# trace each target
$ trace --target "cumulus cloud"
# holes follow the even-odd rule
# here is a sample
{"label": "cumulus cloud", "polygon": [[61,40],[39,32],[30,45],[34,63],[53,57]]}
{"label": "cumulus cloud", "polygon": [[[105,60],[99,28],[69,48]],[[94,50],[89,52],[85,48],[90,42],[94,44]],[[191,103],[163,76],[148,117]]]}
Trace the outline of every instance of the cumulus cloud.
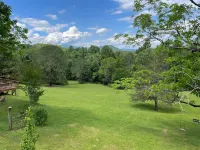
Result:
{"label": "cumulus cloud", "polygon": [[112,0],[114,1],[118,3],[119,3],[120,7],[120,9],[125,10],[132,10],[133,9],[134,1],[132,0]]}
{"label": "cumulus cloud", "polygon": [[46,36],[42,36],[37,33],[31,34],[29,37],[30,41],[34,44],[35,43],[44,43],[57,44],[61,45],[59,44],[65,44],[82,39],[83,38],[91,35],[91,34],[87,32],[83,32],[79,31],[77,27],[76,26],[72,26],[74,27],[71,27],[67,30],[63,32],[54,32],[50,33]]}
{"label": "cumulus cloud", "polygon": [[67,27],[69,25],[67,24],[56,24],[55,26],[41,27],[43,26],[39,27],[41,26],[35,27],[33,29],[34,31],[38,31],[50,33],[60,31],[62,29]]}
{"label": "cumulus cloud", "polygon": [[86,28],[89,30],[92,30],[96,32],[96,34],[101,35],[103,35],[110,30],[106,29],[108,28],[101,28],[97,26],[95,27]]}
{"label": "cumulus cloud", "polygon": [[108,33],[108,29],[104,28],[100,28],[96,30],[96,34],[101,35],[106,33],[107,31]]}
{"label": "cumulus cloud", "polygon": [[[82,32],[75,26],[69,27],[71,28],[66,29],[64,28],[68,27],[68,24],[61,24],[51,25],[48,21],[31,18],[15,18],[19,21],[18,25],[22,26],[26,26],[29,30],[28,35],[29,39],[33,44],[38,43],[43,43],[60,44],[64,44],[68,43],[82,39],[91,35],[89,32]],[[69,23],[72,25],[76,23],[74,22]],[[42,32],[42,34],[40,33],[38,32]]]}
{"label": "cumulus cloud", "polygon": [[37,26],[43,27],[47,27],[51,25],[47,22],[49,21],[44,20],[40,20],[32,18],[17,18],[19,21],[32,27],[39,27]]}
{"label": "cumulus cloud", "polygon": [[58,19],[56,15],[50,14],[46,14],[48,15],[44,15],[47,17],[53,20],[54,20]]}
{"label": "cumulus cloud", "polygon": [[18,18],[18,20],[22,23],[23,23],[31,28],[31,30],[36,31],[45,32],[50,33],[60,31],[62,29],[67,27],[69,25],[67,24],[57,24],[53,26],[49,24],[49,22],[45,20],[41,20],[32,18]]}
{"label": "cumulus cloud", "polygon": [[26,28],[26,25],[22,23],[17,22],[17,26],[21,27],[22,28]]}
{"label": "cumulus cloud", "polygon": [[117,34],[115,33],[113,36],[106,39],[100,40],[94,40],[91,42],[78,42],[75,44],[73,45],[75,46],[79,46],[90,47],[92,45],[101,46],[108,45],[112,45],[117,47],[121,49],[130,49],[132,48],[133,50],[133,46],[127,45],[123,43],[125,39],[123,38],[117,39],[117,40],[113,37]]}

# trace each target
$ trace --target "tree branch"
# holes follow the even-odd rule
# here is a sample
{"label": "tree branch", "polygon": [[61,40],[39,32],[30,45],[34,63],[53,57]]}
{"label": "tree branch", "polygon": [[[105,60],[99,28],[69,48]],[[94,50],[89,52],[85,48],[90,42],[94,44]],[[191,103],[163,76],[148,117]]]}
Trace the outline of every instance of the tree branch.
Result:
{"label": "tree branch", "polygon": [[194,0],[190,0],[191,2],[192,3],[197,6],[200,7],[200,4],[196,3]]}
{"label": "tree branch", "polygon": [[189,104],[191,106],[196,107],[200,107],[200,105],[196,105],[190,102],[180,101],[180,103]]}

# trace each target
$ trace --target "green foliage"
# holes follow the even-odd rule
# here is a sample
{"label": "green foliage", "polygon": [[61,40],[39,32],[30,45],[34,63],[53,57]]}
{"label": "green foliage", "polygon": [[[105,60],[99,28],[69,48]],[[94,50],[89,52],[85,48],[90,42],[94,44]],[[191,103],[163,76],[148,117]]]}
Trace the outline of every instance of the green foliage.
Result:
{"label": "green foliage", "polygon": [[23,138],[21,144],[21,150],[33,150],[37,149],[35,147],[36,141],[37,143],[38,136],[35,132],[35,127],[33,118],[32,114],[32,110],[30,106],[26,112],[26,116],[25,119],[26,125],[24,131],[25,132],[23,136]]}
{"label": "green foliage", "polygon": [[18,111],[21,117],[24,117],[26,113],[27,108],[28,110],[29,104],[22,104],[24,105],[19,105],[17,108]]}
{"label": "green foliage", "polygon": [[41,82],[41,71],[39,67],[31,63],[29,63],[25,62],[21,67],[21,82],[25,85],[20,87],[22,88],[22,89],[26,94],[29,98],[30,105],[38,102],[39,101],[39,97],[43,95],[44,91],[40,86]]}
{"label": "green foliage", "polygon": [[99,47],[93,45],[89,48],[81,47],[75,48],[71,46],[68,48],[63,48],[61,49],[57,46],[48,45],[40,44],[35,44],[37,45],[30,46],[28,50],[24,53],[29,57],[31,62],[40,66],[42,71],[43,79],[46,83],[53,84],[61,84],[59,77],[64,77],[70,80],[77,80],[80,84],[89,82],[109,84],[118,79],[130,76],[133,69],[132,65],[133,65],[135,57],[134,52],[118,51],[113,51],[111,46],[104,46],[101,51]]}
{"label": "green foliage", "polygon": [[94,45],[91,45],[89,49],[88,50],[89,53],[94,53],[92,54],[100,53],[100,48]]}
{"label": "green foliage", "polygon": [[113,57],[114,59],[115,55],[112,49],[108,46],[103,46],[101,50],[101,58],[104,59],[106,58]]}
{"label": "green foliage", "polygon": [[35,123],[36,126],[42,126],[46,125],[48,119],[48,115],[47,110],[41,107],[36,107],[34,108],[33,109],[33,116]]}
{"label": "green foliage", "polygon": [[64,85],[66,82],[66,73],[67,67],[66,69],[67,64],[67,60],[63,51],[60,47],[52,45],[45,45],[47,46],[43,46],[39,51],[39,57],[34,59],[36,59],[36,61],[40,66],[43,72],[43,77],[46,83],[47,82],[50,86],[53,84],[60,84]]}
{"label": "green foliage", "polygon": [[109,57],[104,59],[103,59],[101,64],[101,68],[100,68],[99,72],[102,76],[102,80],[103,84],[107,85],[108,84],[112,82],[112,76],[115,70],[116,66],[116,61],[113,57]]}
{"label": "green foliage", "polygon": [[115,71],[112,76],[112,81],[119,80],[122,78],[125,78],[130,76],[130,70],[125,68],[116,68]]}
{"label": "green foliage", "polygon": [[14,56],[17,51],[17,50],[25,48],[24,47],[24,45],[22,43],[27,39],[26,32],[27,34],[27,29],[22,28],[18,26],[17,25],[17,21],[11,19],[11,7],[5,4],[4,2],[0,1],[0,44],[0,61],[1,59],[0,68],[0,76],[5,75],[11,75],[17,73],[15,72],[15,68],[17,65],[15,62],[15,56]]}
{"label": "green foliage", "polygon": [[132,78],[122,78],[119,80],[114,81],[113,85],[112,83],[111,86],[112,88],[117,89],[133,89],[134,87],[134,79]]}

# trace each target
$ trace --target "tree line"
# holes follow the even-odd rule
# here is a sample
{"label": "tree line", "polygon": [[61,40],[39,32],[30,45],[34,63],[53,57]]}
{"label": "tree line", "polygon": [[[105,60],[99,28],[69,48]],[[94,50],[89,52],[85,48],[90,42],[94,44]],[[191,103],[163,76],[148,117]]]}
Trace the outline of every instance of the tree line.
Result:
{"label": "tree line", "polygon": [[54,45],[42,44],[38,44],[34,45],[28,45],[25,54],[27,60],[38,66],[42,71],[42,81],[50,85],[57,84],[63,85],[67,83],[67,80],[76,80],[80,83],[92,82],[95,83],[101,83],[107,85],[113,83],[113,81],[118,80],[121,78],[130,77],[132,70],[132,66],[134,62],[135,54],[134,52],[122,51],[115,51],[109,46],[103,46],[101,49],[97,46],[93,45],[88,48],[82,47],[75,48],[71,45],[69,48],[65,48],[58,46]]}

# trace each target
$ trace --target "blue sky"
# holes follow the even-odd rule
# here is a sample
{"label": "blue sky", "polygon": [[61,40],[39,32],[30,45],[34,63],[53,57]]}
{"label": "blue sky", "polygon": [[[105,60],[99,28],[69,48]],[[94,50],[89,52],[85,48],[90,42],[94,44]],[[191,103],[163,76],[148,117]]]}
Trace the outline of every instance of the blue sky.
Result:
{"label": "blue sky", "polygon": [[20,26],[25,27],[29,29],[29,38],[32,43],[45,43],[60,44],[66,46],[70,45],[81,46],[89,46],[92,44],[100,46],[102,45],[109,44],[114,45],[120,48],[127,47],[118,41],[114,41],[113,36],[118,33],[130,32],[134,31],[130,27],[132,23],[131,19],[133,2],[130,0],[56,0],[4,0],[4,2],[12,7],[12,11],[13,13],[12,17],[18,20]]}
{"label": "blue sky", "polygon": [[[4,2],[12,7],[12,17],[18,20],[18,25],[30,29],[28,34],[29,40],[33,43],[48,43],[61,45],[66,46],[72,45],[77,46],[89,46],[93,44],[98,46],[107,45],[113,45],[119,48],[131,48],[121,43],[123,42],[114,40],[114,35],[120,33],[127,33],[134,34],[135,30],[132,26],[132,20],[131,15],[133,15],[132,9],[133,7],[133,0],[56,0],[3,0]],[[170,3],[175,2],[183,2],[183,0],[162,0],[167,1]],[[190,0],[184,0],[185,2]]]}

